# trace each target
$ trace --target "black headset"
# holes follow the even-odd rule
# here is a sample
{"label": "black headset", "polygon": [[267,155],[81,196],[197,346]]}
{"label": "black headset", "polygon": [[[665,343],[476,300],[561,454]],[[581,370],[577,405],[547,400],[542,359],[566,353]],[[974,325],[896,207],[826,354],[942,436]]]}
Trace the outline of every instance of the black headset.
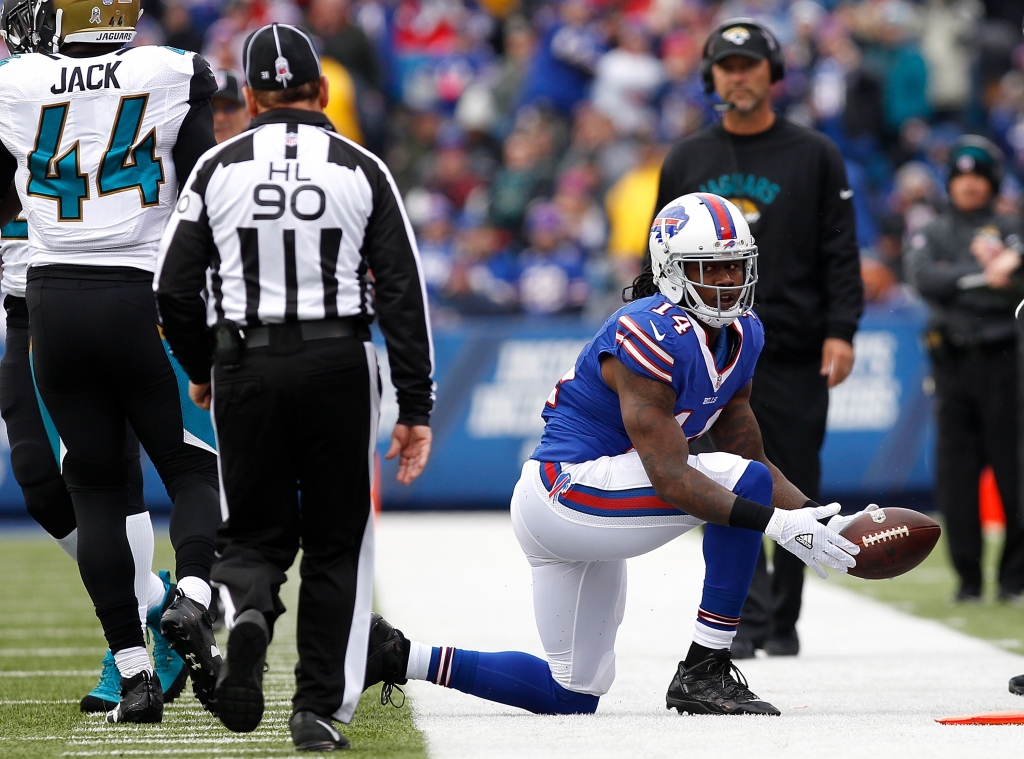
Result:
{"label": "black headset", "polygon": [[724,31],[733,26],[739,26],[751,28],[758,30],[768,43],[769,51],[768,59],[772,83],[781,80],[785,74],[785,67],[783,53],[776,37],[767,27],[747,17],[737,17],[723,23],[710,33],[704,45],[700,70],[705,94],[711,94],[715,91],[712,73],[712,63],[709,57],[709,51],[712,41]]}

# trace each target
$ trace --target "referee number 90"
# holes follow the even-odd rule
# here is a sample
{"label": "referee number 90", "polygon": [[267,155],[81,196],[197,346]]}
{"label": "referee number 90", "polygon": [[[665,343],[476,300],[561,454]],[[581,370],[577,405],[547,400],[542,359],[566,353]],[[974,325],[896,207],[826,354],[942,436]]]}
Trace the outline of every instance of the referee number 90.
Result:
{"label": "referee number 90", "polygon": [[253,219],[257,221],[276,220],[282,218],[286,210],[290,209],[292,215],[303,221],[313,221],[318,219],[324,214],[326,203],[325,192],[319,187],[312,184],[300,185],[294,189],[289,198],[285,189],[277,184],[265,183],[254,186],[253,202],[261,208],[274,209],[269,212],[258,212],[253,214]]}

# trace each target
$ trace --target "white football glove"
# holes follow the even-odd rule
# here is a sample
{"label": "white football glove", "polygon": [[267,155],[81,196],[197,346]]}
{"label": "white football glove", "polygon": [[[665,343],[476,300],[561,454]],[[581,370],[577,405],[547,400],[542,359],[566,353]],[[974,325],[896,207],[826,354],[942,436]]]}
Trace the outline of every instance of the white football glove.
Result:
{"label": "white football glove", "polygon": [[818,521],[837,514],[841,507],[837,502],[829,505],[791,510],[775,509],[765,533],[779,545],[801,559],[821,578],[827,578],[826,566],[842,574],[857,564],[853,556],[861,551],[858,546]]}
{"label": "white football glove", "polygon": [[866,508],[859,512],[846,516],[837,515],[831,518],[827,524],[828,528],[840,534],[854,519],[862,514],[874,511],[879,508],[878,504],[869,504]]}

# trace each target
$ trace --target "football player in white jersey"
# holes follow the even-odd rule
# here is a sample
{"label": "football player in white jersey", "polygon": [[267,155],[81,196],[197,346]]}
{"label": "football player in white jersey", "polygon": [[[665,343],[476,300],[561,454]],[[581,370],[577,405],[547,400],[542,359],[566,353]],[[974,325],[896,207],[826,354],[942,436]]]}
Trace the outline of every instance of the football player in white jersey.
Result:
{"label": "football player in white jersey", "polygon": [[120,703],[106,716],[109,722],[156,722],[162,720],[163,694],[147,652],[138,614],[134,562],[125,527],[129,476],[123,460],[127,420],[158,469],[174,505],[170,531],[176,554],[178,588],[159,625],[173,648],[187,660],[196,695],[207,706],[222,661],[211,630],[209,574],[220,517],[216,459],[210,433],[184,414],[179,381],[159,333],[151,283],[157,248],[181,178],[187,177],[198,157],[215,144],[209,100],[216,87],[210,67],[200,56],[166,47],[123,48],[133,38],[140,10],[138,0],[99,5],[79,0],[23,0],[5,8],[3,26],[11,43],[40,51],[0,60],[0,189],[15,185],[27,223],[30,248],[26,288],[36,385],[66,450],[61,466],[78,524],[78,562],[121,678]]}

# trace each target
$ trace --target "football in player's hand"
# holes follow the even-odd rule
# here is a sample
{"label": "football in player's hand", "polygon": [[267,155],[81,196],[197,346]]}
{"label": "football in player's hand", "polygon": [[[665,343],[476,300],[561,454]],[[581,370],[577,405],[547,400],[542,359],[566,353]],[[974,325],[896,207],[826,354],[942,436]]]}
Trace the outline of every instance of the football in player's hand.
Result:
{"label": "football in player's hand", "polygon": [[902,575],[920,564],[930,553],[939,539],[941,528],[934,520],[917,511],[901,508],[881,508],[859,514],[839,533],[862,549],[856,557],[856,566],[848,570],[850,575],[867,579],[885,579]]}

